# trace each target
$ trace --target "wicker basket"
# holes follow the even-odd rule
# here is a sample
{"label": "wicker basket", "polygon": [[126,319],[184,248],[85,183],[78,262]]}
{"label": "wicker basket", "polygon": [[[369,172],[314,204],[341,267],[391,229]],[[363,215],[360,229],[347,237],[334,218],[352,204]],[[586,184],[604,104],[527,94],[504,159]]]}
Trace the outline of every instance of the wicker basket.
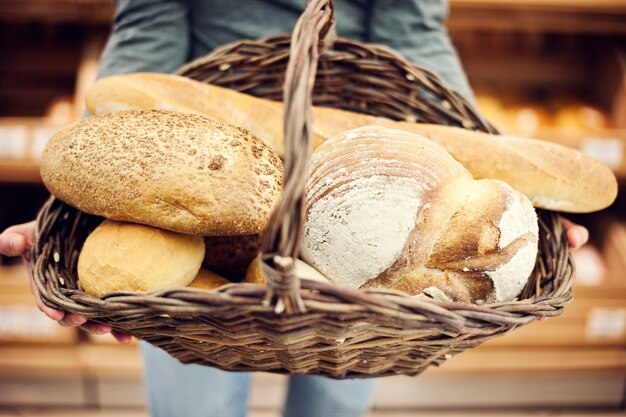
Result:
{"label": "wicker basket", "polygon": [[267,228],[262,248],[267,285],[231,284],[212,291],[183,288],[140,294],[116,292],[97,299],[79,290],[75,272],[79,251],[87,236],[103,219],[86,214],[52,198],[38,215],[38,237],[32,254],[35,281],[46,305],[83,315],[158,346],[185,363],[197,363],[232,371],[261,371],[295,374],[315,374],[338,378],[365,378],[398,374],[417,375],[430,365],[437,365],[460,352],[530,322],[539,316],[557,316],[571,299],[573,265],[558,214],[540,210],[540,252],[533,275],[517,301],[479,306],[471,304],[422,300],[389,290],[357,291],[294,277],[290,263],[297,253],[300,237],[304,170],[310,150],[310,105],[314,103],[399,119],[453,125],[496,133],[459,94],[445,87],[436,75],[413,65],[389,49],[333,37],[332,0],[310,1],[291,38],[282,36],[230,44],[182,68],[178,74],[279,101],[284,95],[286,106],[286,131],[285,192]]}

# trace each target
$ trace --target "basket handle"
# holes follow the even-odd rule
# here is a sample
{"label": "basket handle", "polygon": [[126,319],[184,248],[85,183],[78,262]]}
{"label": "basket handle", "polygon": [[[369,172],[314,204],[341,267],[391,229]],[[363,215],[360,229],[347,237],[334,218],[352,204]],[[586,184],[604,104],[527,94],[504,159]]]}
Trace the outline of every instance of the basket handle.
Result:
{"label": "basket handle", "polygon": [[333,0],[307,0],[306,8],[296,23],[291,39],[290,56],[286,72],[283,90],[283,98],[285,105],[283,132],[285,147],[283,195],[272,213],[261,246],[262,272],[268,283],[268,290],[265,303],[275,302],[275,312],[304,312],[305,308],[301,298],[299,280],[294,271],[295,261],[299,253],[304,217],[304,194],[306,179],[306,170],[312,147],[312,96],[320,52],[331,47],[336,38]]}

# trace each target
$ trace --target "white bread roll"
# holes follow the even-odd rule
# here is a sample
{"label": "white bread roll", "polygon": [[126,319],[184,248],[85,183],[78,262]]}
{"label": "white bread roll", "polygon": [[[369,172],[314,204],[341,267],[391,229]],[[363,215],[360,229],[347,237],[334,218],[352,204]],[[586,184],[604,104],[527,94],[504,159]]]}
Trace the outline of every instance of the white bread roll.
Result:
{"label": "white bread roll", "polygon": [[56,197],[85,212],[115,220],[145,224],[182,233],[215,236],[245,235],[258,233],[265,228],[273,207],[281,194],[282,164],[279,158],[268,146],[245,130],[213,121],[198,115],[161,111],[127,111],[88,118],[57,132],[48,143],[42,156],[41,173],[45,184]]}
{"label": "white bread roll", "polygon": [[87,238],[79,256],[77,271],[80,285],[85,292],[97,296],[116,291],[148,292],[153,290],[187,286],[192,282],[200,269],[205,250],[204,242],[201,236],[186,235],[142,225],[104,220]]}
{"label": "white bread roll", "polygon": [[[617,197],[617,181],[611,170],[604,164],[575,149],[553,143],[510,136],[502,137],[451,127],[398,121],[331,108],[313,107],[313,147],[317,146],[329,138],[351,129],[368,125],[376,125],[408,131],[427,137],[441,145],[476,178],[491,178],[503,180],[531,199],[535,207],[566,212],[592,212],[608,207]],[[284,149],[282,134],[283,104],[170,74],[136,73],[108,77],[96,82],[86,95],[87,108],[94,114],[130,109],[164,109],[201,114],[219,121],[247,128],[264,141],[282,156]]]}
{"label": "white bread roll", "polygon": [[395,288],[414,295],[435,286],[453,300],[479,303],[510,300],[516,297],[527,281],[537,259],[538,222],[532,205],[526,197],[499,180],[476,180],[439,145],[412,133],[371,126],[345,132],[320,146],[312,156],[307,187],[302,258],[334,283],[352,288],[379,287]]}

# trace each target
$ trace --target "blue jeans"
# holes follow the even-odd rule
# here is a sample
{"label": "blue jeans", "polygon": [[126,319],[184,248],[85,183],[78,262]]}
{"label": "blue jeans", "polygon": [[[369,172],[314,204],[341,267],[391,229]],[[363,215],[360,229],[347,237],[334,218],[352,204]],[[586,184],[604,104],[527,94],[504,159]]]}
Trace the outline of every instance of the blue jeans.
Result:
{"label": "blue jeans", "polygon": [[[197,365],[185,365],[162,350],[141,341],[144,364],[144,377],[148,398],[148,406],[152,417],[242,417],[246,416],[248,390],[250,383],[250,374],[246,373],[228,372],[209,367]],[[289,376],[287,401],[284,410],[284,417],[361,417],[370,409],[373,384],[372,379],[337,380],[316,376]]]}

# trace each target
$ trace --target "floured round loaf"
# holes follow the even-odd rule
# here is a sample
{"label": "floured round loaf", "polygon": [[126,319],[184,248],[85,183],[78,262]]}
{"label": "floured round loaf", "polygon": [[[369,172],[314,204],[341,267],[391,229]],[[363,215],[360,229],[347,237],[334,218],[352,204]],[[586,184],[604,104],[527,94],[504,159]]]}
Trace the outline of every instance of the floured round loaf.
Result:
{"label": "floured round loaf", "polygon": [[273,207],[281,192],[282,163],[271,148],[245,130],[217,122],[199,115],[156,111],[126,111],[91,117],[59,131],[52,137],[43,154],[41,166],[42,179],[54,196],[85,212],[116,220],[145,224],[182,233],[217,236],[256,234],[265,228]]}
{"label": "floured round loaf", "polygon": [[185,287],[193,281],[200,269],[205,249],[204,242],[201,236],[192,236],[155,228],[143,225],[105,220],[87,237],[79,256],[77,271],[81,288],[87,293],[97,296],[116,291],[146,292],[164,288]]}
{"label": "floured round loaf", "polygon": [[535,212],[528,198],[501,181],[485,179],[477,181],[439,145],[416,134],[374,126],[368,126],[346,132],[331,139],[316,150],[311,160],[307,187],[302,257],[334,283],[352,288],[383,287],[398,289],[414,295],[433,287],[442,291],[453,300],[479,303],[514,299],[525,285],[535,264],[537,252],[538,224]]}

